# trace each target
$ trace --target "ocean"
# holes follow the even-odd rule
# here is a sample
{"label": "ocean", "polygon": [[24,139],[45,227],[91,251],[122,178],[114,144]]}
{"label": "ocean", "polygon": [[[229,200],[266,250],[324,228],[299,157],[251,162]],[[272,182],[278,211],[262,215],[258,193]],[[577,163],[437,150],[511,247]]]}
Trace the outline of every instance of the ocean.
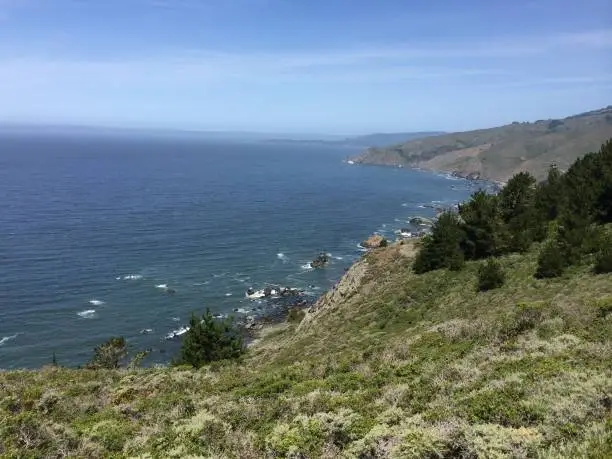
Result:
{"label": "ocean", "polygon": [[[476,184],[438,174],[404,169],[354,166],[342,161],[357,150],[317,145],[207,141],[190,138],[137,138],[88,135],[36,135],[0,134],[0,368],[32,368],[50,363],[54,352],[61,365],[74,366],[85,364],[95,346],[112,336],[125,336],[131,351],[153,349],[148,364],[168,362],[180,344],[164,337],[188,322],[191,312],[201,313],[208,307],[214,314],[231,314],[238,318],[269,313],[276,307],[273,302],[248,300],[244,293],[250,286],[258,290],[270,284],[302,288],[311,301],[336,282],[350,264],[363,255],[358,243],[375,231],[389,238],[413,216],[434,216],[432,205],[448,205],[463,200],[473,191]],[[321,252],[330,253],[330,266],[321,270],[308,269],[308,263]]]}

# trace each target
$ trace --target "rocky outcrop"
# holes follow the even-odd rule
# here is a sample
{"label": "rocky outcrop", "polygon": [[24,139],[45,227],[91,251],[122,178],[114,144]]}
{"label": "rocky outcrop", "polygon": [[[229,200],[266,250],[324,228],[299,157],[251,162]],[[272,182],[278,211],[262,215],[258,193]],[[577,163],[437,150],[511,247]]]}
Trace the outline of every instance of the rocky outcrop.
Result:
{"label": "rocky outcrop", "polygon": [[329,261],[329,256],[325,253],[320,253],[310,264],[310,266],[315,269],[317,269],[325,267]]}
{"label": "rocky outcrop", "polygon": [[373,249],[381,247],[385,245],[386,239],[381,236],[376,234],[371,236],[366,240],[361,243],[362,247],[366,248],[367,249]]}

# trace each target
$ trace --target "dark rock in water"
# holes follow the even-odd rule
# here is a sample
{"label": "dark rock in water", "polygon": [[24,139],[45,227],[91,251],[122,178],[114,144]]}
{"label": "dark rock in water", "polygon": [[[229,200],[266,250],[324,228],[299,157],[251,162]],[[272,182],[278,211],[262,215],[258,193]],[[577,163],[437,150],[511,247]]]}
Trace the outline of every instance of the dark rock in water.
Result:
{"label": "dark rock in water", "polygon": [[320,253],[311,263],[311,267],[316,269],[325,267],[329,261],[329,258],[326,253]]}
{"label": "dark rock in water", "polygon": [[164,291],[168,294],[175,294],[176,292],[176,290],[172,288],[168,288]]}

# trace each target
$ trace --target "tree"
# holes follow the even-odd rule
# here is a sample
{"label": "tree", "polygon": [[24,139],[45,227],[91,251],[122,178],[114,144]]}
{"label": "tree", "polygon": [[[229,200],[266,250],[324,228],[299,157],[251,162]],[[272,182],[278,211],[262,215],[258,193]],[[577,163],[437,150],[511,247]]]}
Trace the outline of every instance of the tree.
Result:
{"label": "tree", "polygon": [[464,237],[457,215],[450,212],[444,212],[439,217],[433,226],[431,235],[425,237],[422,242],[421,248],[415,259],[413,267],[414,271],[419,274],[438,269],[447,268],[454,270],[461,269],[464,263],[464,257],[461,249],[460,244]]}
{"label": "tree", "polygon": [[546,180],[537,185],[535,195],[535,206],[539,215],[541,215],[546,221],[550,221],[556,219],[560,212],[564,198],[562,174],[554,164],[549,169]]}
{"label": "tree", "polygon": [[200,320],[193,314],[190,320],[189,329],[183,340],[180,351],[179,356],[174,363],[178,365],[185,364],[198,368],[213,361],[238,358],[245,350],[242,337],[230,319],[216,320],[208,308]]}
{"label": "tree", "polygon": [[499,194],[498,201],[500,215],[509,232],[508,250],[522,252],[528,249],[534,240],[543,240],[546,235],[545,219],[535,206],[536,190],[536,179],[527,172],[521,172],[513,176]]}
{"label": "tree", "polygon": [[107,341],[99,345],[94,348],[94,355],[90,361],[86,364],[86,368],[91,369],[114,369],[119,368],[121,361],[127,356],[127,345],[125,339],[122,337],[112,337]]}
{"label": "tree", "polygon": [[460,244],[466,259],[480,259],[503,253],[507,244],[508,236],[499,212],[497,198],[496,196],[488,194],[481,190],[472,195],[471,199],[467,203],[459,205],[459,213],[462,219],[461,227],[465,236]]}
{"label": "tree", "polygon": [[599,249],[595,257],[595,264],[592,271],[596,274],[612,273],[612,236],[606,235],[607,236],[600,239]]}
{"label": "tree", "polygon": [[552,241],[547,244],[543,248],[538,259],[538,266],[534,277],[541,279],[558,277],[562,275],[566,265],[566,263],[558,246],[556,241]]}
{"label": "tree", "polygon": [[477,291],[487,291],[501,287],[505,281],[505,274],[499,262],[492,258],[489,259],[479,267],[478,276],[478,280]]}

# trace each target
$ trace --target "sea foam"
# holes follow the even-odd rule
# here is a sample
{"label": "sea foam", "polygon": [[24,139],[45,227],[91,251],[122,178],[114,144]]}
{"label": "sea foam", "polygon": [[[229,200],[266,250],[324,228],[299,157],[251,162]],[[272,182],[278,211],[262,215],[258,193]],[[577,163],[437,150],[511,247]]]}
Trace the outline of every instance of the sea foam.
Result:
{"label": "sea foam", "polygon": [[77,313],[77,315],[83,318],[89,319],[94,318],[96,314],[96,310],[87,310]]}
{"label": "sea foam", "polygon": [[20,334],[13,334],[15,335],[11,335],[3,337],[0,340],[0,346],[4,345],[7,342],[16,338]]}

